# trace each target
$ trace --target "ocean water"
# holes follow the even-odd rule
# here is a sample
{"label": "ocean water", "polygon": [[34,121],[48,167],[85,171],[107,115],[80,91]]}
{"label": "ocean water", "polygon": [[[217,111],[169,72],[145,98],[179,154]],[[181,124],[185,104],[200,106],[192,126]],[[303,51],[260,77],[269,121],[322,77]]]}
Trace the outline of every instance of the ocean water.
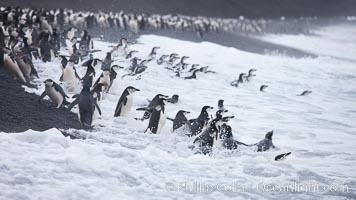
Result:
{"label": "ocean water", "polygon": [[[170,71],[154,62],[149,63],[147,71],[143,73],[139,81],[135,77],[117,78],[109,93],[104,94],[104,99],[100,104],[103,115],[96,114],[92,131],[70,130],[66,132],[86,138],[85,140],[73,140],[63,137],[59,130],[53,129],[42,132],[29,130],[22,133],[0,134],[0,199],[288,199],[356,199],[356,153],[355,149],[356,139],[356,25],[343,24],[317,29],[314,35],[264,35],[260,39],[300,49],[318,55],[318,57],[295,58],[281,54],[255,54],[207,42],[197,43],[153,35],[142,35],[137,43],[130,46],[130,50],[138,50],[137,58],[146,58],[153,46],[160,46],[159,55],[173,53],[189,56],[188,63],[207,66],[217,74],[197,74],[197,80],[179,79]],[[225,107],[235,118],[229,122],[233,130],[234,138],[249,144],[256,143],[264,138],[265,133],[274,129],[273,142],[277,148],[266,152],[257,152],[255,147],[240,148],[238,152],[215,148],[211,156],[197,154],[189,148],[194,139],[172,131],[172,123],[167,121],[161,133],[156,135],[144,133],[148,122],[133,120],[144,113],[134,109],[143,106],[158,93],[168,95],[179,94],[179,104],[166,104],[166,110],[169,117],[174,117],[178,110],[191,111],[187,118],[196,118],[205,104],[216,107],[219,99],[225,99]],[[115,108],[122,91],[128,86],[133,86],[142,90],[134,94],[133,108],[128,118],[113,118]],[[40,86],[38,90],[25,89],[39,95],[45,88],[41,83],[48,78],[58,81],[61,74],[60,61],[44,64],[36,61],[40,79],[35,82]],[[230,87],[230,81],[238,78],[239,73],[246,72],[251,68],[257,69],[254,79],[237,87]],[[95,47],[102,50],[93,55],[103,59],[111,44],[95,40]],[[293,153],[285,160],[278,162],[274,161],[275,156],[289,151]],[[128,68],[130,62],[119,56],[114,63]],[[313,91],[309,96],[296,96],[305,90]],[[265,92],[260,92],[259,87],[263,84],[269,85]],[[85,68],[77,67],[78,74],[84,75]],[[128,72],[117,71],[119,77]],[[97,77],[101,74],[97,68]]]}

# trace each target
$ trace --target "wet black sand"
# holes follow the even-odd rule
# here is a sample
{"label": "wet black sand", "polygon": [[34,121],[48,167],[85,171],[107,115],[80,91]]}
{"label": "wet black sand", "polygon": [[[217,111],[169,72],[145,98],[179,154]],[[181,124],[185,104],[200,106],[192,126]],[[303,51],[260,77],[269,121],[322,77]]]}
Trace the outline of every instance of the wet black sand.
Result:
{"label": "wet black sand", "polygon": [[79,129],[81,127],[77,115],[62,108],[58,109],[54,107],[52,102],[43,99],[42,102],[38,102],[39,96],[25,92],[20,81],[14,81],[7,72],[0,68],[0,132],[21,132],[30,129],[39,131],[43,131],[54,127],[62,129],[75,128]]}

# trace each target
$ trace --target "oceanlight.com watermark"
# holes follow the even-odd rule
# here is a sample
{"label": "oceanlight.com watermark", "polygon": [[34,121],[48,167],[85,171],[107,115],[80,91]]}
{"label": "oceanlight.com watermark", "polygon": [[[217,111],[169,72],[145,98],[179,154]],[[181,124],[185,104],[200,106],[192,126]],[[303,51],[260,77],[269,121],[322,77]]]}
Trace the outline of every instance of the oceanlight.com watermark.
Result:
{"label": "oceanlight.com watermark", "polygon": [[299,183],[295,182],[288,184],[277,184],[260,182],[256,185],[247,187],[239,182],[226,183],[212,184],[204,182],[182,182],[174,183],[170,182],[166,184],[166,190],[171,191],[183,192],[188,193],[205,193],[220,192],[227,193],[225,192],[242,193],[252,191],[252,190],[261,192],[280,193],[325,193],[323,192],[332,193],[348,193],[350,188],[346,185],[337,184],[323,185],[316,183],[309,182],[305,183]]}

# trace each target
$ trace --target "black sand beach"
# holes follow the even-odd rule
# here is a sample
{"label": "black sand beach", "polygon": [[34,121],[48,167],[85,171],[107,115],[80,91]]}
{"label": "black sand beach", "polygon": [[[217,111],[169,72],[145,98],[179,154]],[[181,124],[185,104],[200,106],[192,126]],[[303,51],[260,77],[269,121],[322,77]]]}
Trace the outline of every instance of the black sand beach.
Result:
{"label": "black sand beach", "polygon": [[[155,0],[151,1],[139,0],[130,0],[121,1],[105,0],[98,4],[95,0],[80,1],[74,1],[64,0],[60,1],[46,0],[29,1],[17,0],[2,0],[0,5],[5,6],[10,6],[54,8],[62,8],[66,7],[79,10],[100,10],[113,11],[138,12],[166,14],[169,13],[190,15],[194,16],[201,15],[215,17],[237,17],[242,15],[254,18],[267,17],[276,17],[285,16],[292,17],[309,16],[334,17],[350,15],[356,13],[356,1],[350,0],[337,1],[323,0],[301,0],[297,1],[287,0],[272,0],[268,1],[264,0],[238,1],[226,0],[222,1],[212,0],[197,0],[193,1],[185,0],[180,1],[164,0]],[[37,95],[26,93],[19,82],[12,80],[8,73],[0,68],[0,132],[19,132],[31,129],[42,131],[54,127],[63,129],[74,128],[80,128],[80,126],[77,115],[68,111],[64,108],[58,109],[54,108],[51,102],[43,100],[40,104]],[[246,51],[256,53],[277,52],[296,57],[315,56],[295,49],[272,44],[238,33],[212,33],[204,34],[203,38],[198,37],[196,33],[187,31],[179,32],[167,30],[159,31],[148,30],[139,33],[142,34],[155,34],[197,42],[205,41],[214,42],[223,45],[237,48]],[[115,30],[93,30],[88,31],[95,36],[105,33],[105,39],[112,41],[116,41],[123,36],[130,36],[126,33]],[[134,34],[128,39],[135,39],[140,35]]]}

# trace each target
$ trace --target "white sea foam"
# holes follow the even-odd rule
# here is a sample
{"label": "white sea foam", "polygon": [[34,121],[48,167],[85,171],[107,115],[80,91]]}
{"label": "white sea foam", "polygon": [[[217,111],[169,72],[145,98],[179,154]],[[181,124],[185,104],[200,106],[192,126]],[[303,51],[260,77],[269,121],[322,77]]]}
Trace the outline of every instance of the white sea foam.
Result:
{"label": "white sea foam", "polygon": [[[298,59],[285,56],[253,54],[207,42],[196,43],[152,35],[142,35],[131,49],[141,51],[136,55],[141,58],[147,56],[153,46],[160,46],[159,54],[177,53],[191,57],[186,62],[207,65],[218,74],[197,74],[197,80],[185,80],[174,77],[173,73],[154,63],[148,64],[148,68],[140,80],[130,77],[116,79],[114,85],[101,103],[102,115],[94,120],[94,131],[72,131],[85,136],[87,140],[71,140],[65,137],[56,129],[40,132],[30,130],[23,133],[0,134],[0,199],[244,199],[309,199],[355,198],[356,176],[354,169],[356,162],[355,144],[356,140],[356,66],[354,61],[356,34],[356,27],[340,26],[320,30],[318,36],[268,36],[263,39],[309,51],[321,55],[316,58],[307,57]],[[253,148],[246,148],[237,153],[215,148],[212,156],[196,155],[188,146],[192,144],[193,139],[171,132],[172,125],[168,120],[160,135],[143,134],[148,122],[135,121],[133,117],[140,117],[144,113],[134,110],[159,93],[167,95],[180,94],[180,102],[174,105],[168,104],[166,108],[169,117],[174,117],[177,111],[181,109],[191,111],[190,118],[195,118],[199,113],[202,106],[209,105],[216,107],[218,99],[224,99],[226,108],[236,117],[229,123],[233,129],[234,138],[251,145],[261,140],[267,131],[274,130],[274,144],[279,148],[266,152],[254,152]],[[122,91],[130,85],[140,89],[134,96],[133,109],[128,119],[113,118],[115,108]],[[51,78],[58,82],[61,72],[59,60],[49,63],[35,62],[40,78],[36,83],[40,84],[46,79]],[[256,77],[251,81],[236,88],[229,86],[229,81],[237,78],[239,73],[246,72],[251,68],[257,68]],[[104,58],[110,44],[96,40],[95,47],[104,51],[95,53],[95,57]],[[290,151],[293,153],[284,161],[275,162],[273,156]],[[305,90],[313,90],[312,95],[304,97],[295,96]],[[126,67],[130,64],[123,59],[114,62]],[[259,87],[263,84],[270,85],[264,93],[260,92]],[[86,69],[78,67],[78,74],[83,75]],[[38,91],[31,91],[40,94],[44,89],[43,83]],[[125,72],[118,70],[119,78]],[[285,188],[291,188],[286,193]]]}

